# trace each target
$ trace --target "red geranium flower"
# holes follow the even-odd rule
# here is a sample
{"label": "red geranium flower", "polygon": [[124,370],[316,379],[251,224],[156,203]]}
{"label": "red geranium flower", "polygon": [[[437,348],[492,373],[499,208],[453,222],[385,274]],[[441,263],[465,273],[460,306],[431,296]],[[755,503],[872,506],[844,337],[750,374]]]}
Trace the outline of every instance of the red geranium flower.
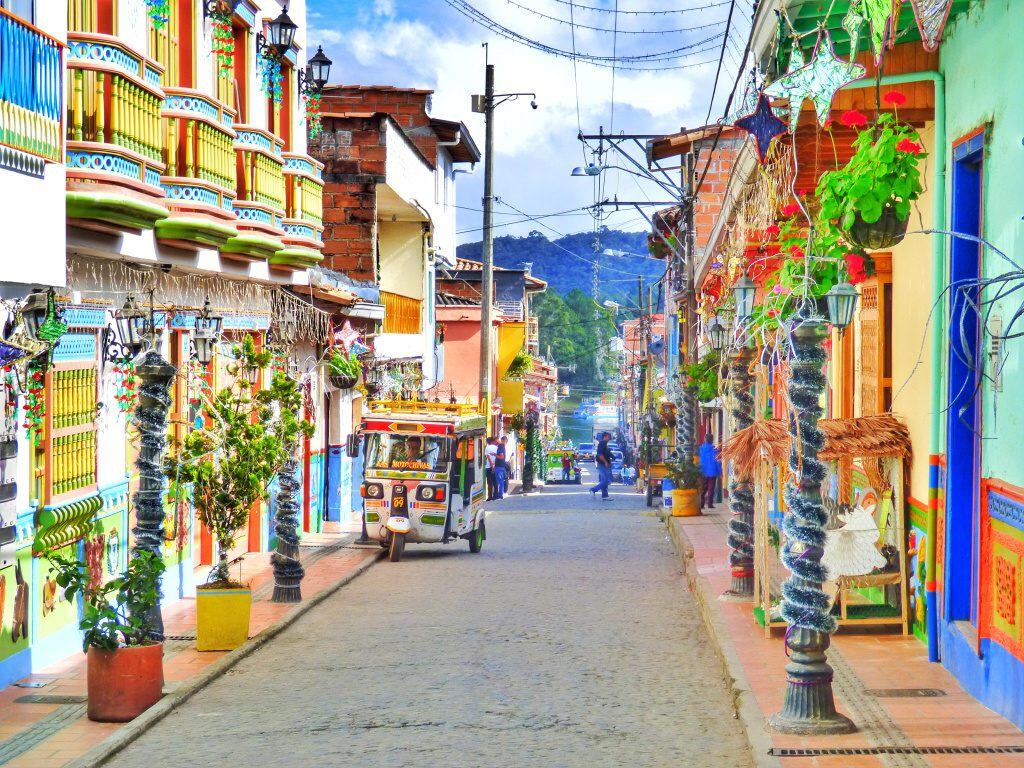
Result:
{"label": "red geranium flower", "polygon": [[847,253],[844,257],[849,278],[849,282],[854,285],[858,284],[867,279],[867,273],[865,267],[865,260],[863,256],[855,253]]}
{"label": "red geranium flower", "polygon": [[868,118],[862,113],[857,110],[848,110],[841,115],[840,121],[845,127],[854,128],[865,127],[868,123]]}
{"label": "red geranium flower", "polygon": [[776,224],[770,224],[765,230],[765,236],[769,238],[773,238],[778,236],[781,232],[780,227]]}
{"label": "red geranium flower", "polygon": [[923,148],[920,144],[907,138],[905,138],[896,144],[896,148],[898,151],[912,154],[916,156],[920,154]]}
{"label": "red geranium flower", "polygon": [[795,244],[790,246],[789,250],[793,257],[797,259],[801,259],[805,258],[805,253],[799,245],[795,245]]}
{"label": "red geranium flower", "polygon": [[794,202],[786,205],[781,212],[783,216],[788,217],[793,216],[800,212],[801,208],[798,204]]}
{"label": "red geranium flower", "polygon": [[907,101],[907,97],[901,92],[893,90],[883,95],[882,100],[887,104],[897,107],[905,105]]}

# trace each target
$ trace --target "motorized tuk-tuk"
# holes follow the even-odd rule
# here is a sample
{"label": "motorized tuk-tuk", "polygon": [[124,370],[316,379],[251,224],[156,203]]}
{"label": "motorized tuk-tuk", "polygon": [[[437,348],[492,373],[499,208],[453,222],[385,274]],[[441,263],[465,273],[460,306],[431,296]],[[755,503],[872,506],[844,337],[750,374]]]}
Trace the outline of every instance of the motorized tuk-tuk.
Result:
{"label": "motorized tuk-tuk", "polygon": [[[549,484],[562,483],[581,484],[582,478],[580,463],[571,444],[569,447],[552,448],[547,451],[546,460],[545,482]],[[568,480],[564,480],[563,459],[566,455],[570,458],[571,466]]]}
{"label": "motorized tuk-tuk", "polygon": [[417,401],[372,402],[348,448],[350,454],[358,455],[360,442],[364,452],[363,482],[360,489],[367,535],[389,550],[391,562],[400,561],[406,543],[446,543],[460,538],[468,540],[470,552],[479,552],[486,538],[484,502],[485,494],[485,418],[473,405],[432,403]]}

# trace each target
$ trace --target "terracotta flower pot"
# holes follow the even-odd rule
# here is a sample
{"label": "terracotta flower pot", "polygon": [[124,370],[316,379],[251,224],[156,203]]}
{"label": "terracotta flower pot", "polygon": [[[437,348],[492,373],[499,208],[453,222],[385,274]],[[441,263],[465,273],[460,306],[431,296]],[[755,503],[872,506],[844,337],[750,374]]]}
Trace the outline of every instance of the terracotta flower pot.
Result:
{"label": "terracotta flower pot", "polygon": [[161,699],[163,684],[162,655],[163,647],[162,642],[145,646],[123,647],[113,651],[90,647],[87,654],[87,680],[88,702],[87,711],[89,719],[100,722],[126,722],[132,720]]}
{"label": "terracotta flower pot", "polygon": [[900,243],[905,237],[909,222],[909,217],[901,221],[892,206],[885,206],[879,220],[873,223],[864,222],[860,215],[856,215],[854,223],[845,234],[851,243],[866,250],[877,250],[890,248]]}

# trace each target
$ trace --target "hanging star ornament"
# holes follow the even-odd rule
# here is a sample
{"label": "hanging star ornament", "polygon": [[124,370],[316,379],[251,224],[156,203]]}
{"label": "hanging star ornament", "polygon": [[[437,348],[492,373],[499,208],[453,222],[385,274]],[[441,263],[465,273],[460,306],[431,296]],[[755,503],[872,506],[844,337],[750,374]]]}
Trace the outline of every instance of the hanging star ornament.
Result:
{"label": "hanging star ornament", "polygon": [[929,51],[936,50],[942,37],[943,31],[951,9],[953,0],[910,0],[925,49]]}
{"label": "hanging star ornament", "polygon": [[769,98],[762,92],[758,97],[757,106],[754,112],[735,121],[734,126],[739,129],[749,133],[754,139],[756,144],[760,162],[764,163],[773,140],[787,132],[787,124],[773,113]]}
{"label": "hanging star ornament", "polygon": [[[860,0],[861,12],[867,20],[870,28],[870,38],[876,64],[881,62],[884,49],[887,43],[891,45],[890,33],[891,33],[893,9],[893,0]],[[857,52],[851,48],[851,59]]]}
{"label": "hanging star ornament", "polygon": [[850,44],[849,48],[851,59],[855,57],[860,45],[861,30],[865,20],[863,16],[860,12],[860,6],[859,2],[852,2],[842,22],[842,26],[849,36]]}
{"label": "hanging star ornament", "polygon": [[827,32],[822,32],[817,41],[813,55],[806,65],[785,75],[765,89],[764,93],[773,98],[784,98],[789,101],[790,109],[789,123],[791,131],[795,131],[798,123],[803,102],[808,99],[813,102],[819,124],[824,126],[828,119],[835,93],[846,85],[864,77],[867,72],[862,65],[845,61],[837,57],[830,37]]}

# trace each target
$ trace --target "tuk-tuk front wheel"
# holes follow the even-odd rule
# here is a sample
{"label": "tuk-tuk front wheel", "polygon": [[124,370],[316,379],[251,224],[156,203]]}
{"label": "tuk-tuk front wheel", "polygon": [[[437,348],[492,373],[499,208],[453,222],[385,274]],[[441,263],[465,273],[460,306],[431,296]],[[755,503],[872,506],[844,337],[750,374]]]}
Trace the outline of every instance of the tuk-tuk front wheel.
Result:
{"label": "tuk-tuk front wheel", "polygon": [[392,533],[389,554],[389,562],[399,562],[403,554],[406,540],[406,534],[402,533]]}
{"label": "tuk-tuk front wheel", "polygon": [[481,521],[476,529],[469,534],[469,548],[471,553],[478,553],[482,550],[483,543],[486,537],[484,521]]}

